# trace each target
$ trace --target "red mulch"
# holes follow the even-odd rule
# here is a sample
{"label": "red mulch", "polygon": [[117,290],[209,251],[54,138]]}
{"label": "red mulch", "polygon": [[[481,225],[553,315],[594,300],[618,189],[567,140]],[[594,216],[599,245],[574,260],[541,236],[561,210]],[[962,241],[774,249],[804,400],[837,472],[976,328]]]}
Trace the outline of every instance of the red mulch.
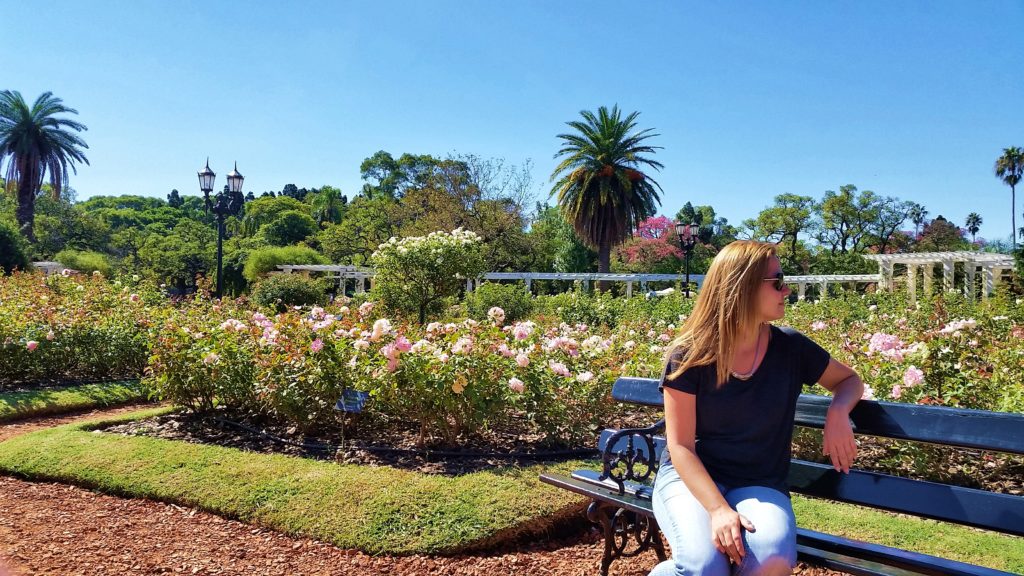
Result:
{"label": "red mulch", "polygon": [[[403,557],[373,556],[306,538],[294,538],[269,530],[187,508],[140,499],[119,498],[61,484],[28,482],[0,475],[0,558],[15,575],[192,574],[215,575],[310,575],[349,574],[391,576],[434,574],[497,576],[502,575],[597,575],[603,545],[596,530],[565,538],[521,544],[483,554],[448,557],[414,556]],[[134,406],[0,426],[0,440],[28,431],[80,419],[126,412]],[[636,558],[617,560],[610,573],[619,576],[644,576],[656,561],[653,551]],[[808,576],[832,575],[841,573],[800,566],[796,572]]]}

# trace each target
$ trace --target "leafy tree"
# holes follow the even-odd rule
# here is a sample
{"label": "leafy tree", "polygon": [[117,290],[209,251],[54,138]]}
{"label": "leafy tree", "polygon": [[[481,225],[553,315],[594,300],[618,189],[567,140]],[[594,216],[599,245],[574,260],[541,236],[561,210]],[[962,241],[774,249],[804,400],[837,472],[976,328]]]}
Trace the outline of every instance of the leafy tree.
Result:
{"label": "leafy tree", "polygon": [[263,196],[245,205],[245,212],[242,222],[242,231],[245,236],[251,236],[257,233],[261,227],[277,219],[280,214],[287,211],[296,211],[308,213],[309,206],[291,197],[285,196]]}
{"label": "leafy tree", "polygon": [[976,235],[979,230],[983,222],[982,218],[977,212],[972,212],[966,217],[965,226],[967,230],[971,235],[973,245],[976,243]]}
{"label": "leafy tree", "polygon": [[64,106],[62,100],[47,92],[39,96],[30,108],[19,92],[6,90],[0,93],[0,169],[6,161],[6,181],[16,186],[18,203],[16,219],[22,232],[30,242],[36,242],[33,230],[36,198],[48,174],[53,194],[59,198],[62,188],[69,186],[69,169],[77,174],[76,162],[89,163],[82,150],[89,147],[76,133],[87,129],[83,124],[57,115],[62,114],[77,114],[76,110]]}
{"label": "leafy tree", "polygon": [[893,197],[877,198],[874,206],[876,210],[876,216],[875,220],[867,224],[868,236],[867,242],[874,246],[878,253],[888,253],[894,241],[898,241],[899,231],[906,220],[911,204]]}
{"label": "leafy tree", "polygon": [[286,246],[300,242],[312,235],[319,229],[316,223],[307,213],[292,210],[280,213],[277,218],[262,227],[260,232],[267,243],[277,246]]}
{"label": "leafy tree", "polygon": [[328,260],[316,251],[304,246],[288,246],[284,247],[268,247],[251,251],[246,260],[243,275],[250,282],[255,282],[262,276],[270,272],[278,272],[277,266],[284,264],[329,264]]}
{"label": "leafy tree", "polygon": [[[560,208],[583,242],[598,251],[598,272],[609,272],[611,249],[629,237],[638,223],[654,215],[660,202],[658,191],[661,186],[638,168],[644,166],[660,170],[663,165],[647,156],[658,148],[644,143],[654,135],[649,128],[636,132],[637,111],[623,118],[615,105],[610,111],[605,107],[599,107],[597,114],[582,110],[583,121],[571,121],[567,123],[576,132],[557,135],[562,141],[562,147],[554,157],[563,159],[550,176],[554,183],[550,195],[557,195]],[[605,289],[607,282],[600,282],[599,289]]]}
{"label": "leafy tree", "polygon": [[925,226],[915,247],[915,251],[920,252],[953,251],[967,249],[967,242],[963,235],[963,231],[940,215]]}
{"label": "leafy tree", "polygon": [[151,234],[147,236],[143,245],[139,250],[139,260],[143,268],[159,282],[166,283],[175,287],[182,292],[193,290],[197,287],[196,277],[207,274],[215,265],[216,232],[213,228],[193,220],[186,219],[179,222],[170,233]]}
{"label": "leafy tree", "polygon": [[876,222],[879,216],[878,198],[873,192],[865,190],[859,193],[855,185],[840,186],[840,192],[826,191],[821,203],[817,205],[820,222],[817,239],[821,243],[829,246],[833,254],[837,252],[845,253],[849,251],[860,253],[866,249],[866,240],[871,230],[872,223]]}
{"label": "leafy tree", "polygon": [[364,160],[360,166],[361,175],[363,179],[369,181],[363,186],[362,195],[371,198],[381,195],[391,199],[397,199],[403,197],[409,188],[423,186],[433,173],[441,161],[429,155],[417,155],[405,153],[397,160],[389,153],[385,151],[379,151],[372,156]]}
{"label": "leafy tree", "polygon": [[397,201],[382,195],[371,197],[359,195],[349,205],[342,223],[338,225],[330,225],[317,235],[317,239],[324,253],[332,262],[344,264],[367,265],[370,257],[380,244],[397,235],[397,230],[393,223],[392,214],[397,208]]}
{"label": "leafy tree", "polygon": [[5,221],[0,220],[0,273],[7,275],[11,274],[15,269],[22,270],[28,270],[30,266],[30,262],[26,254],[23,238],[19,234],[16,229]]}
{"label": "leafy tree", "polygon": [[632,237],[616,248],[615,253],[617,260],[622,263],[619,267],[623,272],[642,273],[664,273],[669,274],[678,272],[683,255],[681,248],[676,243],[675,222],[664,216],[657,216],[641,222]]}
{"label": "leafy tree", "polygon": [[813,225],[813,212],[815,205],[814,198],[787,193],[774,197],[774,205],[762,210],[755,219],[745,220],[743,224],[749,231],[751,237],[759,240],[783,243],[787,250],[782,255],[792,269],[796,269],[802,259],[799,235],[809,231]]}
{"label": "leafy tree", "polygon": [[172,189],[171,193],[168,196],[168,205],[173,208],[178,208],[182,206],[184,202],[181,198],[177,189]]}
{"label": "leafy tree", "polygon": [[994,170],[996,177],[1000,178],[1005,184],[1011,187],[1011,236],[1013,249],[1016,250],[1016,241],[1017,229],[1016,225],[1015,186],[1019,183],[1024,172],[1024,149],[1017,147],[1004,148],[1003,153],[995,162]]}

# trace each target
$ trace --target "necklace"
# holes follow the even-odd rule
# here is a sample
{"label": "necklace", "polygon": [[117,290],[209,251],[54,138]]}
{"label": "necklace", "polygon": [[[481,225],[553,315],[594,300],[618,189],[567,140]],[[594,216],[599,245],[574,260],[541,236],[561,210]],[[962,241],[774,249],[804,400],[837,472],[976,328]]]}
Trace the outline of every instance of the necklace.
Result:
{"label": "necklace", "polygon": [[754,373],[756,371],[758,355],[762,333],[761,327],[759,325],[758,332],[758,336],[755,348],[755,353],[750,370],[746,373],[739,373],[732,371],[729,373],[734,377],[741,380],[748,380]]}

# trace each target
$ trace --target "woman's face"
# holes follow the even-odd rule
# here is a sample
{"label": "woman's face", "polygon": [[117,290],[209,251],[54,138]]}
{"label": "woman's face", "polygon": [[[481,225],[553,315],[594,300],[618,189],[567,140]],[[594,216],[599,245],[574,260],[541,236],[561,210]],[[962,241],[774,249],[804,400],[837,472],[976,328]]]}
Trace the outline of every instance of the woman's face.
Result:
{"label": "woman's face", "polygon": [[784,318],[786,302],[791,291],[788,285],[783,285],[781,291],[776,288],[776,275],[783,273],[781,263],[777,257],[771,257],[769,263],[760,286],[757,299],[759,315],[763,321],[768,322]]}

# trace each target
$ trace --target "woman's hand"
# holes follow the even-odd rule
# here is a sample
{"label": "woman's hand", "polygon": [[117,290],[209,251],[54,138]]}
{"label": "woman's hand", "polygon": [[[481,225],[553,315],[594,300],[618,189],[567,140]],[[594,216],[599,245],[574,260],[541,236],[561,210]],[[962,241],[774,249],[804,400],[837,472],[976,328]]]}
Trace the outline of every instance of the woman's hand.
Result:
{"label": "woman's hand", "polygon": [[712,541],[718,551],[728,556],[733,563],[740,564],[746,553],[743,545],[742,534],[742,528],[755,533],[755,527],[749,520],[728,506],[724,506],[710,514],[711,522]]}
{"label": "woman's hand", "polygon": [[823,438],[823,454],[830,457],[834,470],[848,473],[857,453],[857,447],[849,417],[847,412],[834,406],[829,408],[827,412]]}

